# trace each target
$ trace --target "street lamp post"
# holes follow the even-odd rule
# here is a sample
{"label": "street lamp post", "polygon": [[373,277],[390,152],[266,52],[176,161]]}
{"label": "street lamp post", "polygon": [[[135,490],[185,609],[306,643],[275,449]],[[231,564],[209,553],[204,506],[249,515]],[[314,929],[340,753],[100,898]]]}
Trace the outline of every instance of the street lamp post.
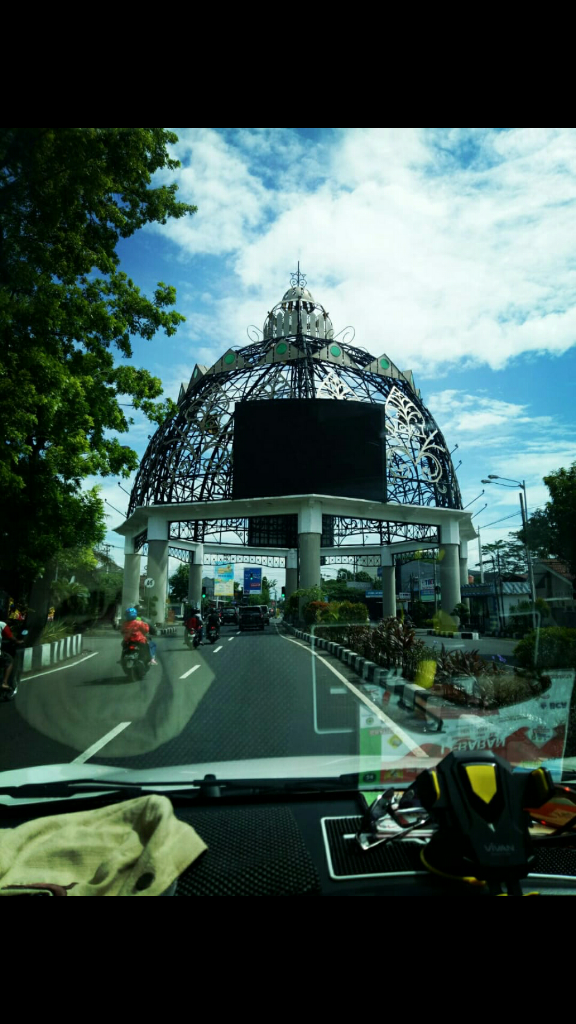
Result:
{"label": "street lamp post", "polygon": [[528,507],[525,481],[516,481],[493,474],[489,474],[487,479],[480,482],[485,483],[495,483],[499,486],[512,487],[513,489],[520,488],[520,492],[519,497],[523,529],[525,540],[525,549],[528,571],[529,583],[532,602],[532,606],[533,628],[535,628],[535,622],[536,612],[535,608],[536,596],[532,560],[528,541],[527,518],[527,511]]}

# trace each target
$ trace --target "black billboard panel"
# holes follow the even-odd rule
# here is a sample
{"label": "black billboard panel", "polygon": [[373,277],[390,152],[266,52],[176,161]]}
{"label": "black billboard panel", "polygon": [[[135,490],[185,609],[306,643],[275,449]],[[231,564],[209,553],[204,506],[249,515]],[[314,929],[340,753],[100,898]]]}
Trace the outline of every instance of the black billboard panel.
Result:
{"label": "black billboard panel", "polygon": [[233,499],[313,493],[381,501],[386,501],[384,405],[342,400],[318,399],[280,399],[260,401],[244,401],[236,404],[234,418],[233,474]]}

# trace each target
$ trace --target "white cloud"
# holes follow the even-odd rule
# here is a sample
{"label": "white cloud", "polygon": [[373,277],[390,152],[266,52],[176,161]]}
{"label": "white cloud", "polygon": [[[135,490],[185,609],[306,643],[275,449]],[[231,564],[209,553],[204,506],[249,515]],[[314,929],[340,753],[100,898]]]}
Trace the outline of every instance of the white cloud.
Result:
{"label": "white cloud", "polygon": [[576,339],[573,245],[576,228],[576,133],[570,129],[518,129],[500,133],[488,130],[338,129],[319,142],[304,140],[289,129],[243,129],[224,135],[212,129],[184,129],[176,149],[184,165],[177,174],[183,198],[199,203],[195,217],[169,223],[162,229],[186,259],[216,254],[226,258],[235,276],[233,301],[215,302],[210,335],[243,341],[246,323],[261,323],[267,309],[283,295],[289,273],[299,256],[315,297],[329,309],[338,328],[354,323],[358,342],[376,354],[386,350],[395,361],[428,376],[447,364],[484,363],[496,370],[524,352],[564,353]]}

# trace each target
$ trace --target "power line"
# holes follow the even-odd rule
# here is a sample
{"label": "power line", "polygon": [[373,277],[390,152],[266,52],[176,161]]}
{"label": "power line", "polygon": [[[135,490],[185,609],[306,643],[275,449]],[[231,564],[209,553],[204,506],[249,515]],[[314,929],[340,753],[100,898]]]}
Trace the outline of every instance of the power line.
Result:
{"label": "power line", "polygon": [[[480,529],[486,529],[491,526],[496,525],[502,522],[506,521],[519,515],[521,515],[521,510],[518,511],[491,523],[482,525]],[[536,510],[543,507],[541,506],[533,506],[528,510]]]}

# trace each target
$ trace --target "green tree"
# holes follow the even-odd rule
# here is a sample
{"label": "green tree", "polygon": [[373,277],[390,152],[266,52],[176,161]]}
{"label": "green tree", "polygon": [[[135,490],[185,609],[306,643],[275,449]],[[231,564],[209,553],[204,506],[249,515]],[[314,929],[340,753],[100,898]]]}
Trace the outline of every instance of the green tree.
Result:
{"label": "green tree", "polygon": [[528,543],[532,554],[542,558],[553,556],[558,557],[558,543],[559,539],[556,532],[552,526],[546,509],[537,509],[528,520],[526,531],[522,529],[511,535],[516,537],[523,544]]}
{"label": "green tree", "polygon": [[65,549],[97,543],[104,535],[102,504],[97,491],[81,492],[82,481],[89,475],[129,475],[138,465],[137,453],[116,439],[132,422],[123,412],[122,396],[158,424],[175,409],[172,401],[156,401],[162,393],[161,381],[144,369],[130,365],[133,336],[151,339],[159,329],[172,336],[183,318],[174,308],[176,289],[160,281],[150,299],[119,268],[118,242],[147,224],[192,214],[196,208],[176,200],[177,185],[164,181],[152,187],[152,174],[179,166],[166,148],[178,140],[173,132],[159,128],[0,128],[0,437],[1,536],[3,553],[0,587],[17,596],[28,593],[33,580],[45,579],[33,601],[43,603],[57,555]]}
{"label": "green tree", "polygon": [[546,512],[551,531],[551,535],[558,557],[566,561],[572,573],[576,575],[576,462],[568,469],[562,468],[543,478],[550,493],[550,500],[546,505]]}
{"label": "green tree", "polygon": [[494,571],[503,575],[526,574],[527,568],[525,548],[516,538],[515,533],[512,540],[507,541],[501,540],[491,543],[482,545],[482,556],[490,565],[490,572],[494,566]]}
{"label": "green tree", "polygon": [[519,530],[515,536],[523,543],[528,542],[531,552],[543,558],[554,557],[567,563],[572,573],[576,574],[576,531],[574,527],[576,520],[576,461],[568,468],[560,468],[543,478],[550,494],[550,499],[544,508],[536,510],[528,520],[526,529]]}
{"label": "green tree", "polygon": [[171,599],[178,602],[186,601],[188,596],[189,576],[189,566],[183,562],[178,567],[174,573],[169,577],[170,593]]}
{"label": "green tree", "polygon": [[360,570],[355,574],[354,579],[358,582],[362,582],[372,584],[374,581],[372,576],[364,570]]}

